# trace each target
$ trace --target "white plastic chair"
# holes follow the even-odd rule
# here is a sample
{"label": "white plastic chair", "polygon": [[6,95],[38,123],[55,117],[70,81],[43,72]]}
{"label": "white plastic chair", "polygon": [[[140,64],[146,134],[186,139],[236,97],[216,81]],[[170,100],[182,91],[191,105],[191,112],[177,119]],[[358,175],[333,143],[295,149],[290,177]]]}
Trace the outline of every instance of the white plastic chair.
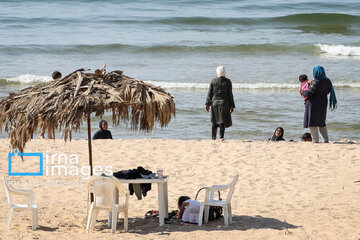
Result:
{"label": "white plastic chair", "polygon": [[[118,212],[124,212],[124,230],[127,231],[128,229],[128,205],[129,193],[115,177],[97,176],[93,176],[89,179],[87,187],[89,194],[94,193],[94,202],[91,203],[90,209],[88,217],[86,231],[87,233],[95,228],[96,219],[99,209],[112,210],[112,217],[111,232],[115,233],[117,222]],[[122,200],[122,202],[117,203],[119,195]]]}
{"label": "white plastic chair", "polygon": [[[16,211],[21,210],[31,210],[32,212],[32,230],[36,230],[36,228],[38,224],[38,206],[34,204],[34,195],[32,190],[22,189],[17,189],[13,187],[9,184],[8,179],[4,176],[1,178],[3,179],[7,195],[8,201],[10,207],[8,213],[6,223],[6,228],[10,227],[11,220],[14,210]],[[20,195],[27,196],[27,204],[13,204],[12,199],[12,195]]]}
{"label": "white plastic chair", "polygon": [[[218,206],[223,207],[224,219],[224,224],[227,226],[232,223],[232,219],[231,200],[234,190],[236,182],[237,182],[239,175],[235,175],[231,183],[227,185],[213,185],[213,186],[206,189],[205,200],[200,204],[200,208],[198,225],[201,226],[202,224],[203,216],[204,214],[204,222],[207,223],[208,221],[209,214],[209,210],[210,206]],[[214,197],[214,193],[219,191],[223,191],[227,190],[228,188],[228,194],[225,201],[219,200],[215,200]]]}

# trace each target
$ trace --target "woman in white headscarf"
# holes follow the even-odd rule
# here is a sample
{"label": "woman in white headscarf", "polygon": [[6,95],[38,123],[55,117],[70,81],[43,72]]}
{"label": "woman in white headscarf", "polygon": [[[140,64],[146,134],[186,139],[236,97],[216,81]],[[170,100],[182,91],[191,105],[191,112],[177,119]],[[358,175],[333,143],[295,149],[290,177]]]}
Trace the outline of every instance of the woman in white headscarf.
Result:
{"label": "woman in white headscarf", "polygon": [[218,66],[216,70],[217,78],[212,79],[210,84],[208,93],[205,105],[205,110],[209,111],[211,106],[212,137],[215,141],[217,133],[217,128],[220,127],[220,140],[224,140],[225,128],[232,126],[231,114],[235,107],[232,91],[232,85],[231,80],[225,77],[225,68],[222,66]]}

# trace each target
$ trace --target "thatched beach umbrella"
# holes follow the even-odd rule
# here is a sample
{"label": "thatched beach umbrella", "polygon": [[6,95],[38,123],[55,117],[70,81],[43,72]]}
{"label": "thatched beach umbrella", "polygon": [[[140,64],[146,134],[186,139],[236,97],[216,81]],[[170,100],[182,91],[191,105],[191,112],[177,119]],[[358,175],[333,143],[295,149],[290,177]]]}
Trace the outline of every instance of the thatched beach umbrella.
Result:
{"label": "thatched beach umbrella", "polygon": [[87,119],[88,128],[89,160],[92,175],[92,161],[90,115],[93,113],[100,118],[107,111],[111,111],[113,124],[117,125],[122,121],[131,121],[131,128],[147,131],[152,131],[155,121],[159,122],[161,127],[167,126],[171,119],[171,114],[175,115],[175,104],[172,96],[161,88],[124,75],[119,71],[113,71],[106,74],[104,66],[102,70],[97,70],[93,73],[86,73],[86,69],[79,69],[61,79],[26,88],[16,93],[11,93],[0,101],[0,129],[4,128],[9,134],[11,148],[23,152],[25,146],[36,131],[50,125],[55,133],[55,128],[62,132],[65,141],[72,139],[72,132],[79,130],[83,119]]}

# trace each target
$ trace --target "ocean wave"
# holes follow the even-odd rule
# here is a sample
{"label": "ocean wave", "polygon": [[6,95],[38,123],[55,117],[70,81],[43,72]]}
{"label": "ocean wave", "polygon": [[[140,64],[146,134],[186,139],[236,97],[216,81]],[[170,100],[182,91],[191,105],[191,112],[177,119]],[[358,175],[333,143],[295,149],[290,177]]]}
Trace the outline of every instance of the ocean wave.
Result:
{"label": "ocean wave", "polygon": [[33,53],[38,54],[57,54],[61,55],[74,54],[99,54],[119,52],[120,53],[166,53],[203,53],[214,52],[227,53],[252,53],[257,52],[264,53],[268,52],[275,53],[301,52],[311,54],[317,49],[312,45],[291,45],[269,44],[248,44],[226,45],[197,45],[193,46],[189,45],[154,45],[144,46],[120,44],[107,44],[87,45],[83,44],[81,45],[0,45],[0,53],[12,55],[15,54],[29,54]]}
{"label": "ocean wave", "polygon": [[25,75],[20,75],[15,77],[7,78],[1,78],[0,81],[0,85],[6,85],[29,84],[45,82],[51,81],[53,79],[49,76],[43,76],[28,74],[23,74]]}
{"label": "ocean wave", "polygon": [[[234,90],[239,89],[237,90],[246,89],[256,89],[260,90],[273,89],[298,89],[300,84],[290,83],[235,83],[233,82],[232,86]],[[160,86],[166,89],[190,90],[205,90],[209,88],[209,83],[197,83],[175,82],[171,82],[151,81],[145,81],[145,82],[159,86]],[[333,83],[334,87],[343,88],[360,88],[360,83],[349,82],[340,82],[338,83]]]}
{"label": "ocean wave", "polygon": [[353,29],[351,25],[345,24],[344,25],[338,24],[320,24],[316,25],[300,25],[295,28],[305,33],[324,34],[339,34],[348,36],[351,35],[355,35],[359,34]]}
{"label": "ocean wave", "polygon": [[321,24],[326,25],[350,25],[352,24],[359,25],[360,20],[360,16],[347,14],[335,13],[302,13],[300,14],[294,14],[272,17],[214,17],[200,16],[178,17],[158,17],[154,16],[150,17],[134,18],[125,18],[110,16],[107,18],[99,18],[95,16],[85,19],[81,17],[68,16],[60,18],[56,17],[27,17],[19,16],[15,17],[4,16],[0,17],[0,21],[6,24],[26,24],[23,26],[27,26],[30,24],[64,24],[85,23],[98,24],[123,25],[135,25],[139,24],[144,25],[165,25],[170,26],[174,25],[189,26],[226,26],[230,25],[243,26],[268,25],[274,25],[275,28],[278,24],[285,25],[301,25],[305,24],[310,25],[317,25]]}
{"label": "ocean wave", "polygon": [[269,53],[280,53],[278,54],[293,52],[308,54],[315,54],[313,53],[319,50],[333,55],[354,56],[360,56],[360,46],[329,45],[327,44],[301,45],[279,44],[248,44],[218,45],[169,45],[165,44],[142,46],[137,45],[115,44],[102,44],[92,45],[82,44],[80,45],[0,45],[0,53],[9,55],[36,54],[50,54],[67,55],[82,54],[86,55],[90,54],[93,55],[97,54],[116,53],[145,54],[143,53],[260,53],[264,54]]}
{"label": "ocean wave", "polygon": [[213,26],[240,25],[267,25],[276,23],[277,24],[281,23],[284,24],[328,24],[359,24],[360,20],[360,16],[354,15],[334,13],[306,13],[302,14],[294,14],[282,16],[274,17],[258,17],[250,18],[244,17],[240,18],[230,17],[229,18],[223,17],[202,17],[198,16],[192,17],[169,17],[165,18],[145,19],[139,19],[127,20],[129,19],[104,20],[105,22],[117,24],[130,24],[128,23],[137,24],[145,24],[180,25],[194,25],[198,26],[202,25]]}
{"label": "ocean wave", "polygon": [[360,47],[358,46],[352,46],[336,45],[320,44],[316,44],[313,46],[315,46],[321,50],[323,52],[331,55],[350,56],[360,56]]}
{"label": "ocean wave", "polygon": [[306,13],[304,14],[294,14],[285,16],[277,17],[269,19],[270,20],[278,22],[290,23],[295,24],[327,24],[325,25],[334,24],[338,24],[336,25],[345,24],[359,24],[360,20],[360,16],[354,15],[345,14],[333,13]]}
{"label": "ocean wave", "polygon": [[125,19],[105,20],[108,24],[122,25],[123,24],[134,24],[157,25],[192,27],[196,27],[196,29],[209,30],[208,27],[219,28],[229,27],[234,26],[238,28],[246,29],[250,27],[252,28],[265,27],[263,26],[274,28],[287,28],[300,30],[307,33],[332,34],[355,35],[358,33],[360,20],[360,16],[354,15],[335,13],[305,13],[303,14],[295,14],[273,17],[244,17],[240,18],[232,17],[204,17],[200,16],[190,17],[173,17],[149,19],[137,19],[129,20]]}
{"label": "ocean wave", "polygon": [[[189,90],[205,90],[209,88],[209,83],[182,82],[155,81],[143,81],[148,83],[168,89]],[[49,76],[42,76],[29,74],[25,74],[14,77],[6,78],[0,78],[0,85],[10,85],[17,84],[15,85],[24,84],[33,84],[37,83],[48,82],[53,79]],[[232,82],[233,89],[287,89],[292,89],[299,88],[299,83],[257,83],[240,83]],[[335,87],[344,88],[360,88],[360,83],[354,82],[349,82],[344,81],[340,82],[333,83]]]}

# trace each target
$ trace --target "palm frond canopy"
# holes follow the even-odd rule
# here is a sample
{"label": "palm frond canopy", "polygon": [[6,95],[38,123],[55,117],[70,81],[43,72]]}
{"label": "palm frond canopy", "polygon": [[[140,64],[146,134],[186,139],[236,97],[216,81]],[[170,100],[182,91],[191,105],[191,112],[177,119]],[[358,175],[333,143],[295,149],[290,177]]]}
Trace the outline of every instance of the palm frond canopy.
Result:
{"label": "palm frond canopy", "polygon": [[111,111],[113,124],[117,125],[122,121],[130,121],[132,129],[138,129],[146,131],[152,131],[155,121],[159,122],[161,127],[167,126],[171,119],[171,115],[175,115],[175,104],[172,96],[161,88],[124,75],[118,70],[105,74],[105,70],[103,67],[102,71],[98,70],[93,73],[86,73],[84,69],[80,69],[59,80],[39,84],[35,86],[26,88],[16,93],[11,93],[0,101],[0,129],[5,128],[5,131],[9,133],[11,147],[22,152],[27,141],[30,140],[34,132],[46,126],[51,126],[53,130],[57,129],[63,133],[64,141],[71,140],[73,131],[79,130],[82,120],[91,113],[95,113],[96,116],[100,117],[104,115],[105,111]]}

